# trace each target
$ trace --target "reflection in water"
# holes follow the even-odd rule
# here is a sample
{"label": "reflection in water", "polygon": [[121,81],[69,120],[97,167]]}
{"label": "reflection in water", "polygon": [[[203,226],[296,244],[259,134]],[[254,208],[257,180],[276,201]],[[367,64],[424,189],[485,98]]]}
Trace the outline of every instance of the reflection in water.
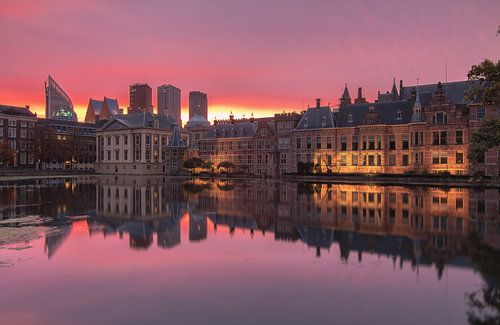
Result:
{"label": "reflection in water", "polygon": [[[395,270],[409,264],[417,277],[422,266],[435,267],[436,278],[441,280],[448,266],[480,272],[484,280],[484,286],[473,292],[466,292],[467,314],[470,323],[485,324],[498,320],[500,308],[500,262],[499,193],[497,189],[437,188],[423,187],[379,186],[364,184],[328,184],[281,182],[261,180],[175,180],[163,178],[123,178],[100,176],[95,178],[59,180],[46,180],[0,186],[0,215],[2,222],[0,229],[7,227],[14,229],[28,226],[20,222],[11,222],[32,215],[42,215],[45,232],[45,253],[50,259],[70,236],[74,219],[85,218],[89,235],[128,237],[129,245],[133,250],[149,250],[156,242],[157,248],[176,249],[181,246],[183,220],[187,221],[188,241],[198,246],[200,242],[211,241],[207,234],[212,230],[227,229],[230,235],[254,237],[255,233],[271,234],[278,243],[302,243],[313,250],[314,255],[321,257],[332,251],[332,246],[338,247],[338,259],[342,264],[361,263],[366,256],[377,256],[390,259]],[[13,242],[3,241],[3,245]]]}

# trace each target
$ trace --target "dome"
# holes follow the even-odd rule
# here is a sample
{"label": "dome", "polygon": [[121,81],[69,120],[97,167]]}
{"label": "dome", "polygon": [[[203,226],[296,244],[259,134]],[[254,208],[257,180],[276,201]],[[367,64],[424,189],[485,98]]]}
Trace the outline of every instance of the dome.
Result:
{"label": "dome", "polygon": [[186,127],[189,128],[199,126],[203,127],[210,126],[210,122],[204,117],[199,115],[195,115],[186,123]]}

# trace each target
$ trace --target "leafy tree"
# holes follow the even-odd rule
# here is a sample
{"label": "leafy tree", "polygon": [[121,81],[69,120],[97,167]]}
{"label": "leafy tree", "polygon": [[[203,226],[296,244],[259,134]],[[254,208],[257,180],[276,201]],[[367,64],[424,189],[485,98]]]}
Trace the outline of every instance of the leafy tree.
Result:
{"label": "leafy tree", "polygon": [[197,168],[201,168],[205,169],[206,168],[210,168],[210,164],[209,164],[202,159],[198,157],[193,157],[188,159],[183,162],[183,167],[187,169],[191,169],[192,170]]}
{"label": "leafy tree", "polygon": [[229,170],[230,169],[236,168],[235,167],[235,165],[231,162],[227,161],[223,161],[221,162],[217,165],[217,169],[224,168]]}
{"label": "leafy tree", "polygon": [[[490,60],[486,60],[481,63],[472,67],[468,74],[468,80],[474,80],[487,81],[488,83],[470,90],[468,96],[481,98],[483,105],[500,105],[500,61],[494,62]],[[500,145],[500,119],[485,120],[472,135],[470,140],[468,157],[472,163],[477,163],[481,161],[488,150],[496,146]]]}
{"label": "leafy tree", "polygon": [[476,131],[472,134],[471,139],[469,145],[469,150],[468,155],[470,162],[477,163],[481,161],[488,150],[500,144],[500,119],[494,119],[492,120],[485,120]]}
{"label": "leafy tree", "polygon": [[473,65],[468,73],[468,80],[475,81],[486,81],[488,82],[480,87],[475,87],[468,92],[468,96],[473,98],[476,97],[480,97],[484,105],[500,105],[500,61],[494,62],[488,59],[477,65]]}
{"label": "leafy tree", "polygon": [[14,162],[15,157],[16,153],[10,146],[7,141],[2,141],[0,144],[0,165],[1,163],[3,167],[5,167],[10,164],[13,164]]}

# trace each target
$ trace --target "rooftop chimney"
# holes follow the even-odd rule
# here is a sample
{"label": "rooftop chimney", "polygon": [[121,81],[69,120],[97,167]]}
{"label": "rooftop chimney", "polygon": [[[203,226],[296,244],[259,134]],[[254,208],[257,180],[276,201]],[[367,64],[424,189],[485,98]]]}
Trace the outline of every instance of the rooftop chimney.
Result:
{"label": "rooftop chimney", "polygon": [[316,108],[320,108],[321,106],[321,100],[322,99],[318,98],[316,100]]}

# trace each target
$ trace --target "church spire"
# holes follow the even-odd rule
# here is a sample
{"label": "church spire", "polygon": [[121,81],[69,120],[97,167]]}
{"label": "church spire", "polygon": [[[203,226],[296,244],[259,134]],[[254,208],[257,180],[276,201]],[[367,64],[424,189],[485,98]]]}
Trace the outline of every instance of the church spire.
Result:
{"label": "church spire", "polygon": [[417,80],[416,95],[416,99],[414,105],[413,104],[413,109],[412,122],[421,122],[422,120],[422,106],[420,100],[419,95],[418,78]]}
{"label": "church spire", "polygon": [[352,103],[350,95],[348,89],[347,84],[346,82],[343,94],[341,98],[340,99],[340,107],[347,105]]}
{"label": "church spire", "polygon": [[391,92],[391,96],[393,101],[398,99],[399,97],[398,91],[395,83],[395,78],[393,78],[393,84]]}

